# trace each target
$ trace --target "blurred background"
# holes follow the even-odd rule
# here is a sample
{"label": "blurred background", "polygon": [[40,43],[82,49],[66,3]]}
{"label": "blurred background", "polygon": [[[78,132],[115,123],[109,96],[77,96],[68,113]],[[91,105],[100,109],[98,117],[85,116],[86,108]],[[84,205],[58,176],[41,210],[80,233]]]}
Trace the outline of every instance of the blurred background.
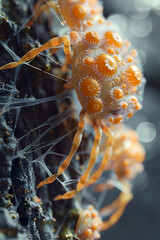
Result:
{"label": "blurred background", "polygon": [[145,89],[144,98],[143,109],[133,117],[133,119],[129,120],[128,125],[134,128],[137,132],[140,140],[145,148],[146,151],[145,172],[136,178],[133,184],[134,199],[132,201],[128,206],[123,216],[117,224],[107,231],[102,234],[102,239],[112,240],[118,239],[129,240],[138,240],[142,239],[149,240],[160,240],[160,139],[160,78],[159,80],[160,72],[160,0],[113,0],[111,1],[104,1],[104,15],[117,25],[117,30],[129,39],[134,47],[138,50],[142,63],[144,74],[147,80],[147,84]]}

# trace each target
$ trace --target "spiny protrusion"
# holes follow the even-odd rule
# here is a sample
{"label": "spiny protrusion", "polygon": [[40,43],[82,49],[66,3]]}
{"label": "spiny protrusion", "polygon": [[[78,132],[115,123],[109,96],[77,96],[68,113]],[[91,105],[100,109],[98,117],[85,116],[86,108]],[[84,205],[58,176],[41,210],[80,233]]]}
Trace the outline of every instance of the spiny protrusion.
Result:
{"label": "spiny protrusion", "polygon": [[90,45],[98,45],[100,42],[100,37],[97,32],[91,31],[92,32],[87,32],[84,38],[85,42]]}
{"label": "spiny protrusion", "polygon": [[103,109],[103,103],[101,99],[97,97],[93,97],[95,98],[87,98],[85,104],[85,108],[87,112],[94,114],[100,113]]}
{"label": "spiny protrusion", "polygon": [[133,86],[136,86],[140,84],[142,79],[142,74],[138,67],[134,65],[130,65],[132,66],[129,66],[127,70],[125,72],[126,79],[129,83],[130,84]]}
{"label": "spiny protrusion", "polygon": [[123,92],[120,88],[116,87],[113,89],[113,94],[115,99],[121,99],[123,96]]}
{"label": "spiny protrusion", "polygon": [[104,33],[104,39],[107,45],[112,46],[114,48],[121,48],[123,43],[121,36],[116,32],[112,31],[108,31]]}
{"label": "spiny protrusion", "polygon": [[105,76],[112,76],[116,73],[117,69],[117,64],[114,58],[109,55],[105,54],[101,54],[96,57],[95,63],[98,70],[100,74],[103,74]]}
{"label": "spiny protrusion", "polygon": [[80,82],[80,89],[84,96],[87,97],[93,97],[97,95],[97,93],[98,95],[100,91],[100,87],[98,82],[94,79],[90,77],[89,77],[82,79]]}

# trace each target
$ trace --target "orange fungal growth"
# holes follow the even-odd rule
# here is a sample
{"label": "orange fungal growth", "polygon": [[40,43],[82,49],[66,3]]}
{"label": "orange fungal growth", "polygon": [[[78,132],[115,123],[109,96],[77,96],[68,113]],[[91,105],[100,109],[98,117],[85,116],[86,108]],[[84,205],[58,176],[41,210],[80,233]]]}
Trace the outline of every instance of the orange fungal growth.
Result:
{"label": "orange fungal growth", "polygon": [[118,48],[121,48],[123,43],[122,40],[121,36],[116,32],[112,31],[108,31],[104,33],[104,38],[106,41],[108,45]]}
{"label": "orange fungal growth", "polygon": [[97,210],[94,209],[93,206],[88,206],[85,210],[81,210],[81,212],[77,222],[75,232],[79,238],[81,240],[90,240],[99,239],[100,237],[100,235],[99,230],[100,232],[103,224],[103,223],[101,218]]}
{"label": "orange fungal growth", "polygon": [[87,32],[84,39],[85,39],[86,42],[90,44],[96,45],[100,43],[100,39],[99,35],[95,32],[91,31],[93,32]]}
{"label": "orange fungal growth", "polygon": [[114,124],[120,124],[118,123],[122,122],[123,118],[120,114],[118,117],[117,115],[114,119]]}
{"label": "orange fungal growth", "polygon": [[138,67],[134,65],[132,65],[126,70],[125,75],[126,73],[126,77],[128,81],[132,86],[136,86],[140,84],[142,79],[142,74]]}
{"label": "orange fungal growth", "polygon": [[95,98],[89,98],[87,99],[85,104],[85,108],[87,111],[87,112],[95,114],[101,112],[103,109],[103,103],[101,99],[97,97],[93,97]]}
{"label": "orange fungal growth", "polygon": [[95,60],[91,57],[87,57],[84,59],[84,63],[89,66],[93,65],[94,61]]}
{"label": "orange fungal growth", "polygon": [[93,97],[97,95],[99,93],[100,89],[99,83],[94,79],[92,78],[84,78],[86,79],[82,79],[80,82],[80,89],[84,96],[87,97]]}
{"label": "orange fungal growth", "polygon": [[121,89],[117,88],[116,87],[113,91],[114,98],[117,99],[121,99],[123,96],[123,91]]}
{"label": "orange fungal growth", "polygon": [[114,135],[113,154],[111,160],[112,167],[120,180],[124,178],[129,179],[133,179],[138,173],[142,172],[143,168],[142,164],[145,158],[145,152],[143,147],[139,141],[135,131],[131,129],[128,129],[123,126],[119,126],[117,129],[116,127],[114,131]]}
{"label": "orange fungal growth", "polygon": [[136,103],[135,106],[135,110],[137,110],[137,111],[141,109],[142,107],[143,106],[139,103]]}
{"label": "orange fungal growth", "polygon": [[79,29],[83,30],[88,28],[92,26],[96,23],[98,23],[99,19],[103,19],[104,18],[102,14],[103,10],[103,8],[101,4],[100,4],[98,0],[84,0],[86,1],[80,0],[76,0],[68,2],[69,1],[64,0],[60,0],[58,1],[59,11],[55,11],[61,16],[62,14],[62,18],[66,21],[66,23],[72,30],[76,30],[79,31]]}
{"label": "orange fungal growth", "polygon": [[123,103],[122,101],[121,106],[123,109],[127,109],[128,107],[128,103],[124,102]]}
{"label": "orange fungal growth", "polygon": [[93,26],[93,21],[89,20],[87,22],[88,27],[89,26]]}
{"label": "orange fungal growth", "polygon": [[137,55],[137,51],[134,49],[132,49],[131,53],[132,57],[136,57]]}
{"label": "orange fungal growth", "polygon": [[128,56],[127,58],[127,62],[132,62],[133,61],[133,57],[132,56]]}
{"label": "orange fungal growth", "polygon": [[84,6],[80,4],[78,4],[74,6],[72,10],[74,16],[79,19],[83,19],[85,16],[87,12]]}
{"label": "orange fungal growth", "polygon": [[134,111],[131,109],[130,109],[127,115],[128,118],[130,118],[134,115]]}
{"label": "orange fungal growth", "polygon": [[115,52],[114,48],[108,48],[107,51],[108,54],[113,55],[115,54]]}
{"label": "orange fungal growth", "polygon": [[138,101],[137,97],[133,96],[132,95],[131,100],[134,104],[138,103]]}
{"label": "orange fungal growth", "polygon": [[79,38],[78,32],[74,31],[73,30],[70,34],[71,41],[72,43],[76,43],[78,40],[78,36]]}
{"label": "orange fungal growth", "polygon": [[117,69],[117,64],[114,58],[109,55],[105,54],[102,54],[98,56],[97,57],[95,61],[95,63],[99,72],[100,73],[106,76],[112,76],[116,73]]}

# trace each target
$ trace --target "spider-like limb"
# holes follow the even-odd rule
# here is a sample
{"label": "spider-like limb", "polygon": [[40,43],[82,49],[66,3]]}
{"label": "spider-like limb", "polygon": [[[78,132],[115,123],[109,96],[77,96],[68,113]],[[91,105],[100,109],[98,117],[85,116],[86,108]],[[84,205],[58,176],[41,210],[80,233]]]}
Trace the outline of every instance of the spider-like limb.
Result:
{"label": "spider-like limb", "polygon": [[85,125],[85,113],[83,109],[80,113],[79,122],[76,134],[75,134],[72,145],[70,152],[68,156],[62,163],[59,167],[57,173],[49,177],[43,181],[38,184],[36,188],[38,189],[46,184],[50,184],[51,183],[60,175],[67,169],[72,159],[80,144],[82,139],[83,130]]}
{"label": "spider-like limb", "polygon": [[86,170],[79,180],[77,185],[76,190],[73,190],[65,193],[65,194],[57,196],[54,200],[68,199],[72,198],[75,194],[79,192],[84,188],[87,181],[90,173],[94,165],[96,160],[99,153],[99,148],[102,135],[102,130],[100,126],[96,124],[94,125],[95,135],[94,142],[90,156],[89,162],[88,166]]}
{"label": "spider-like limb", "polygon": [[100,165],[98,169],[93,173],[91,177],[87,183],[87,187],[88,186],[96,182],[101,176],[105,168],[105,165],[106,167],[108,161],[112,155],[113,138],[111,129],[109,129],[109,128],[102,125],[101,126],[103,132],[107,137],[107,146],[106,150],[104,154],[104,156]]}
{"label": "spider-like limb", "polygon": [[52,1],[48,1],[48,2],[44,4],[38,9],[39,6],[37,4],[34,8],[34,9],[36,12],[34,16],[27,24],[27,26],[32,26],[35,20],[42,14],[43,14],[43,12],[47,11],[50,7],[56,11],[57,14],[58,12],[57,3],[56,3]]}
{"label": "spider-like limb", "polygon": [[102,217],[107,216],[110,214],[111,214],[110,218],[106,221],[104,221],[102,226],[101,231],[106,230],[114,225],[120,218],[122,216],[125,209],[128,203],[132,200],[133,196],[133,195],[131,192],[131,185],[129,181],[123,180],[122,181],[122,182],[125,188],[125,191],[120,193],[120,194],[116,200],[115,200],[110,204],[100,209],[100,214]]}
{"label": "spider-like limb", "polygon": [[112,204],[101,209],[100,210],[101,216],[104,216],[109,213],[109,210],[113,211],[114,209],[114,212],[108,220],[103,222],[103,224],[101,230],[102,231],[106,230],[113,226],[113,225],[117,223],[117,222],[121,217],[122,216],[125,209],[128,203],[132,200],[133,196],[131,192],[125,193],[122,192],[118,198],[118,199],[113,202]]}
{"label": "spider-like limb", "polygon": [[33,49],[28,52],[17,62],[12,62],[4,65],[0,67],[0,70],[9,69],[14,68],[32,59],[38,55],[40,53],[45,50],[60,46],[63,42],[64,44],[64,51],[66,56],[70,59],[71,57],[71,55],[70,40],[67,35],[63,35],[65,36],[57,37],[51,39],[47,42],[41,46]]}

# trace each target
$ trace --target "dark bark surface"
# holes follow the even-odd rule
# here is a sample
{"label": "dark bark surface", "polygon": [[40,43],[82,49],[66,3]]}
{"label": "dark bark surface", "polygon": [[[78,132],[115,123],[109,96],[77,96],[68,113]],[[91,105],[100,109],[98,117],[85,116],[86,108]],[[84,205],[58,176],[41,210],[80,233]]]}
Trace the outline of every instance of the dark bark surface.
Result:
{"label": "dark bark surface", "polygon": [[[26,65],[21,66],[15,69],[0,72],[1,83],[0,94],[2,114],[0,116],[0,222],[0,239],[23,239],[46,240],[58,238],[61,239],[77,239],[74,233],[75,225],[78,216],[78,212],[72,210],[80,207],[80,201],[73,200],[54,202],[52,200],[55,196],[63,192],[68,188],[66,184],[65,188],[57,181],[53,184],[45,186],[37,192],[35,186],[49,175],[43,167],[49,166],[50,171],[54,173],[57,169],[61,160],[68,152],[70,147],[77,122],[73,117],[70,98],[65,97],[63,85],[64,82],[52,76],[52,72],[55,67],[55,63],[50,59],[47,50],[44,55],[41,55],[32,61],[31,65],[35,66],[35,68]],[[9,1],[5,0],[1,2],[0,29],[0,50],[1,54],[0,65],[4,64],[11,61],[15,61],[29,50],[45,42],[49,39],[48,19],[42,19],[42,22],[36,22],[32,28],[26,26],[26,24],[33,11],[34,2],[29,0],[23,1],[17,0]],[[67,172],[68,175],[75,179],[79,175],[74,169],[74,160]],[[44,98],[48,99],[37,104],[36,100]],[[66,77],[56,68],[61,77]],[[55,100],[49,100],[54,96],[56,96]],[[62,93],[62,97],[58,95]]]}

